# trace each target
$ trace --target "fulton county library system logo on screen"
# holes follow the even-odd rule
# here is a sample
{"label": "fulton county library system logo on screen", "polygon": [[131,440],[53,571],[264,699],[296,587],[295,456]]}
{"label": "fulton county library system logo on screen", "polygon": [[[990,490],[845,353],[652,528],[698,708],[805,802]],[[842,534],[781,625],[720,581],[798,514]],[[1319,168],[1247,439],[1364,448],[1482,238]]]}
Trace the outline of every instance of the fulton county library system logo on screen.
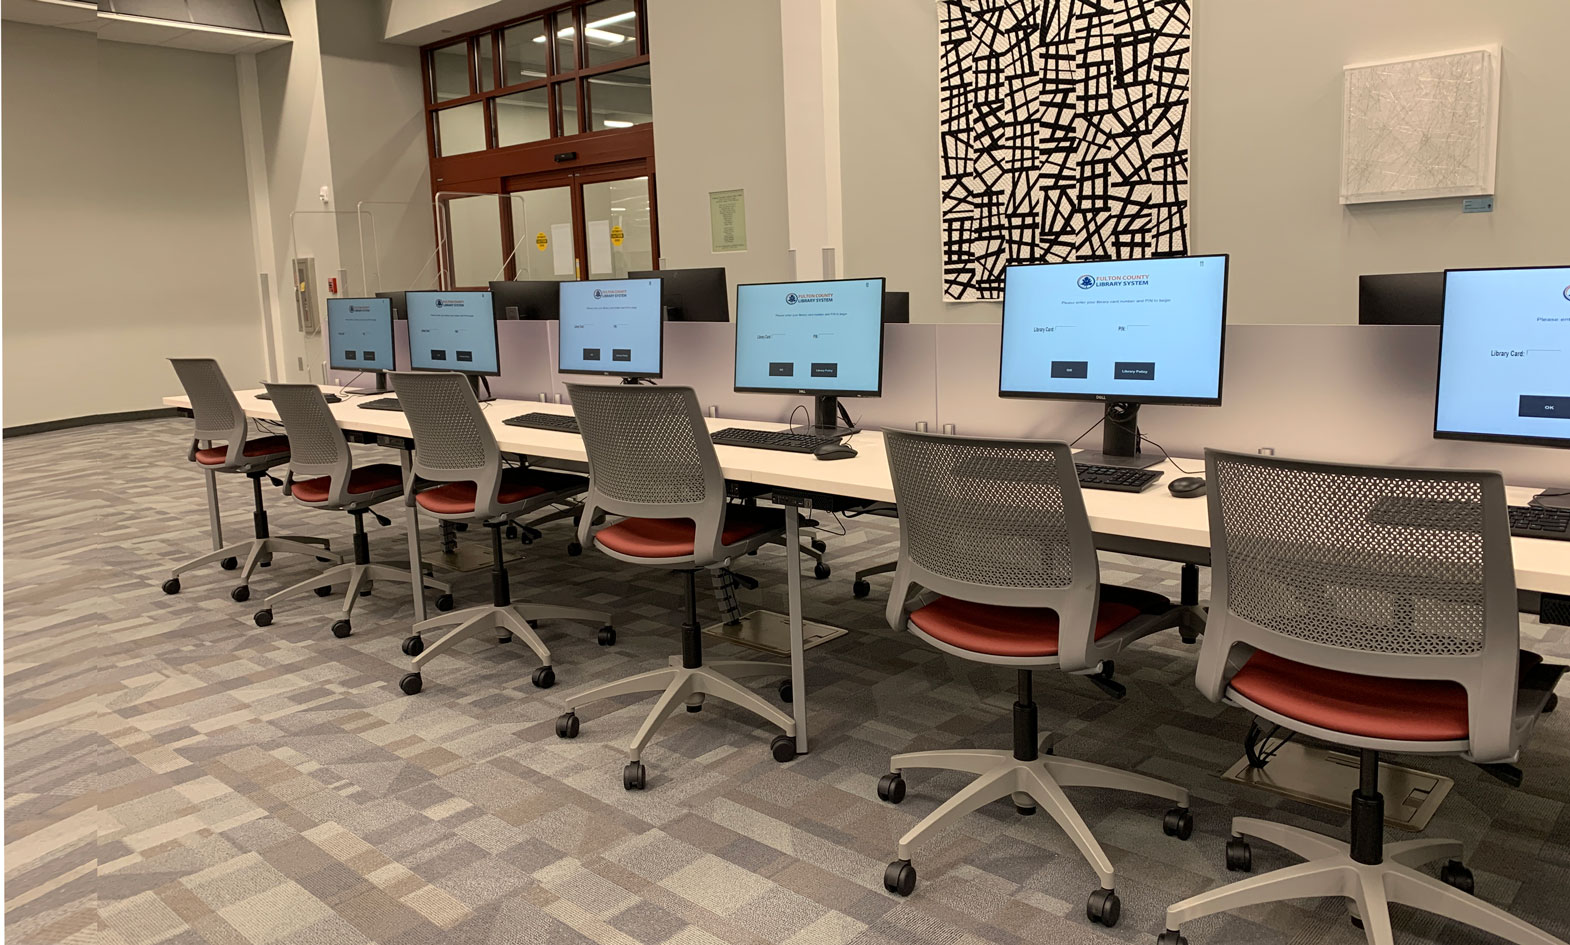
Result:
{"label": "fulton county library system logo on screen", "polygon": [[786,304],[790,305],[794,305],[798,302],[798,297],[796,293],[792,292],[787,294],[785,297]]}
{"label": "fulton county library system logo on screen", "polygon": [[1077,280],[1077,284],[1080,289],[1085,290],[1094,288],[1096,284],[1096,280],[1094,276],[1087,274],[1082,276]]}

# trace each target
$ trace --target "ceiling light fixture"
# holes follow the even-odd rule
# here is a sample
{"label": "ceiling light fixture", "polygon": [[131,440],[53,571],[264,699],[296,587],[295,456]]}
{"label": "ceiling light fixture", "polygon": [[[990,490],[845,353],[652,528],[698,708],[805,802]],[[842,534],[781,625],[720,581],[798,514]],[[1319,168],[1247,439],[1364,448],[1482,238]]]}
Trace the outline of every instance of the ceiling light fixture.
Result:
{"label": "ceiling light fixture", "polygon": [[[585,35],[588,39],[596,41],[604,45],[618,45],[631,39],[622,35],[598,29],[591,25],[585,28]],[[574,34],[574,28],[569,27],[558,30],[557,34],[558,38],[571,39]],[[545,43],[545,36],[535,36],[532,41],[536,43]]]}
{"label": "ceiling light fixture", "polygon": [[608,128],[625,128],[632,127],[635,123],[622,120],[604,119],[603,124]]}

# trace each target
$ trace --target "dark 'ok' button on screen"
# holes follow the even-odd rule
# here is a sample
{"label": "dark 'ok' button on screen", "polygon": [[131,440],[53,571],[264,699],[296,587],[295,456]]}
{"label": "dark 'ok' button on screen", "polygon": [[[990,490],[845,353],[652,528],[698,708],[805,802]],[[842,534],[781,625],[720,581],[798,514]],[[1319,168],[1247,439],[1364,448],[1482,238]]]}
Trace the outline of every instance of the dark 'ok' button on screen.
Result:
{"label": "dark 'ok' button on screen", "polygon": [[1150,381],[1155,379],[1156,373],[1156,364],[1152,362],[1114,362],[1114,379],[1121,380],[1131,380]]}
{"label": "dark 'ok' button on screen", "polygon": [[1052,361],[1051,366],[1051,378],[1078,378],[1082,379],[1088,377],[1088,361]]}
{"label": "dark 'ok' button on screen", "polygon": [[1518,417],[1527,418],[1570,419],[1570,396],[1520,395]]}
{"label": "dark 'ok' button on screen", "polygon": [[769,365],[769,375],[772,377],[788,377],[793,376],[794,370],[794,366],[792,362],[771,362]]}

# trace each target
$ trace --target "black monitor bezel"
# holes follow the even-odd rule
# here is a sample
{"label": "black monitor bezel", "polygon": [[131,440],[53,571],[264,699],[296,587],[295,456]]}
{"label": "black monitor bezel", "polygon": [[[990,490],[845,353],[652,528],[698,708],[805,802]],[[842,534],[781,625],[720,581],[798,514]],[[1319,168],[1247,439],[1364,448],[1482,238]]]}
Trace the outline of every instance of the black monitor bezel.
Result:
{"label": "black monitor bezel", "polygon": [[[626,278],[658,278],[662,285],[662,305],[666,310],[667,321],[702,323],[723,323],[732,321],[728,283],[728,270],[724,266],[694,267],[629,271]],[[671,318],[669,314],[671,287],[675,285],[684,298],[694,287],[692,273],[718,273],[719,303],[725,317],[718,319],[693,319],[685,317]]]}
{"label": "black monitor bezel", "polygon": [[[408,308],[409,316],[406,320],[409,324],[409,370],[433,372],[448,371],[474,376],[495,377],[501,376],[501,360],[499,342],[499,334],[494,313],[494,297],[486,307],[492,316],[493,340],[496,350],[496,371],[467,370],[455,367],[418,367],[414,365],[412,306]],[[419,295],[492,294],[489,290],[461,289],[452,290],[407,290],[405,297]]]}
{"label": "black monitor bezel", "polygon": [[[653,373],[610,370],[593,370],[562,367],[562,360],[565,348],[562,342],[560,312],[562,306],[558,303],[557,373],[581,376],[604,376],[646,379],[663,379],[664,330],[665,322],[662,305],[657,307],[656,316],[660,331],[659,352],[659,369]],[[561,285],[573,285],[616,282],[655,281],[627,277],[623,278],[578,280],[566,280]]]}
{"label": "black monitor bezel", "polygon": [[1546,269],[1561,269],[1570,270],[1570,264],[1556,265],[1448,268],[1444,270],[1444,289],[1441,299],[1440,337],[1436,355],[1434,388],[1433,439],[1494,443],[1509,445],[1525,445],[1555,448],[1570,448],[1570,437],[1564,438],[1521,436],[1506,434],[1464,433],[1439,430],[1439,413],[1444,336],[1448,298],[1449,273],[1459,272],[1524,271]]}
{"label": "black monitor bezel", "polygon": [[[862,277],[854,278],[793,280],[785,282],[747,283],[737,285],[734,312],[733,365],[733,391],[740,393],[762,393],[844,397],[881,397],[886,347],[886,326],[882,319],[882,295],[886,290],[886,277]],[[880,305],[874,314],[878,324],[878,383],[876,391],[836,389],[813,387],[745,387],[738,384],[740,338],[742,325],[740,300],[743,288],[758,288],[836,283],[860,283],[874,281],[879,283]]]}
{"label": "black monitor bezel", "polygon": [[[542,279],[520,280],[493,280],[488,283],[492,295],[493,313],[497,321],[549,321],[556,320],[559,316],[559,287],[563,282],[572,280],[546,280]],[[505,317],[502,295],[506,290],[498,291],[497,286],[509,286],[522,284],[533,285],[552,285],[557,287],[557,304],[555,312],[548,314],[541,318],[529,318],[523,317],[521,311],[519,319],[509,319]]]}
{"label": "black monitor bezel", "polygon": [[[391,299],[377,296],[370,297],[329,298],[325,307],[328,322],[325,340],[329,349],[328,368],[335,371],[355,371],[361,373],[385,373],[397,370],[396,335],[394,325],[396,320]],[[361,364],[339,364],[334,361],[336,350],[333,344],[332,319],[333,302],[383,302],[387,305],[386,335],[393,365],[389,368],[369,368]]]}
{"label": "black monitor bezel", "polygon": [[1169,261],[1218,258],[1223,260],[1223,289],[1218,360],[1218,379],[1215,397],[1124,396],[1120,394],[1066,393],[1031,391],[1012,391],[1003,389],[1002,366],[1008,306],[1005,292],[999,326],[998,396],[1010,398],[1161,405],[1220,406],[1224,390],[1227,313],[1230,272],[1229,253],[1181,256],[1163,256],[1113,260],[1081,260],[1013,265],[1005,267],[1005,285],[1007,269],[1016,268],[1065,267],[1112,263],[1138,264]]}

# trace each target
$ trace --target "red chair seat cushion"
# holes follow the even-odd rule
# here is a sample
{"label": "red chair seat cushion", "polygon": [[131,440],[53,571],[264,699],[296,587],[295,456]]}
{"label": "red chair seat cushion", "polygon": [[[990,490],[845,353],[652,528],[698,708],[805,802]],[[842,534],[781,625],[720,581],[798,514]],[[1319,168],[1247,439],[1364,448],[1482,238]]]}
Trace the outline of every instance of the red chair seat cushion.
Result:
{"label": "red chair seat cushion", "polygon": [[[498,490],[498,502],[503,505],[518,503],[549,492],[555,492],[576,485],[586,485],[585,481],[580,477],[542,471],[530,468],[508,467],[503,471]],[[453,482],[420,492],[414,499],[423,508],[437,514],[459,515],[474,512],[477,489],[475,482]]]}
{"label": "red chair seat cushion", "polygon": [[[947,597],[941,598],[910,613],[909,620],[927,635],[955,647],[982,654],[1005,657],[1054,657],[1059,652],[1059,631],[1057,614],[1049,608],[1013,607],[973,602]],[[1139,609],[1127,604],[1103,601],[1097,615],[1094,637],[1098,640],[1142,614]]]}
{"label": "red chair seat cushion", "polygon": [[[607,549],[626,556],[656,559],[692,556],[695,552],[695,523],[689,519],[628,518],[595,532],[595,541]],[[782,530],[785,526],[785,510],[777,508],[753,507],[728,505],[726,511],[721,541],[726,546],[738,544],[768,531]]]}
{"label": "red chair seat cushion", "polygon": [[[257,457],[286,453],[290,450],[287,435],[273,435],[245,441],[242,451],[242,457]],[[205,465],[222,465],[227,458],[228,446],[224,445],[195,451],[195,458],[198,463]]]}
{"label": "red chair seat cushion", "polygon": [[1229,682],[1233,690],[1258,705],[1285,716],[1327,730],[1365,737],[1410,741],[1450,741],[1467,739],[1469,731],[1466,691],[1460,684],[1450,681],[1384,678],[1338,671],[1304,664],[1257,650]]}
{"label": "red chair seat cushion", "polygon": [[[355,468],[351,470],[346,492],[356,495],[402,487],[402,469],[396,464],[380,463]],[[329,498],[331,477],[324,476],[292,483],[291,492],[295,498],[304,502],[323,502]]]}

